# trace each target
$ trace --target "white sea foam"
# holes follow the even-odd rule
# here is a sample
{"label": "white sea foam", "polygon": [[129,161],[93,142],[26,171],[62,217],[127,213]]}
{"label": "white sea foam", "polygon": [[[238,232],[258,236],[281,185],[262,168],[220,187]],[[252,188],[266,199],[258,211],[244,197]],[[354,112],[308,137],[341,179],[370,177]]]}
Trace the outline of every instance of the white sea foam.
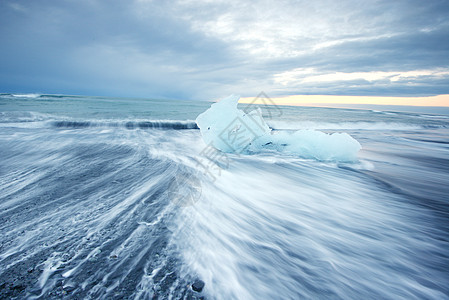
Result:
{"label": "white sea foam", "polygon": [[327,134],[322,132],[311,130],[300,130],[293,133],[281,132],[273,132],[262,117],[260,110],[257,109],[246,113],[236,107],[240,96],[232,95],[213,105],[208,110],[197,117],[196,121],[206,144],[210,144],[221,151],[230,153],[234,152],[239,153],[243,152],[250,153],[256,153],[269,150],[273,150],[296,155],[307,158],[313,158],[319,160],[354,161],[361,147],[360,143],[346,133],[341,133]]}
{"label": "white sea foam", "polygon": [[29,94],[12,94],[13,97],[22,98],[37,98],[41,96],[40,94],[31,93]]}

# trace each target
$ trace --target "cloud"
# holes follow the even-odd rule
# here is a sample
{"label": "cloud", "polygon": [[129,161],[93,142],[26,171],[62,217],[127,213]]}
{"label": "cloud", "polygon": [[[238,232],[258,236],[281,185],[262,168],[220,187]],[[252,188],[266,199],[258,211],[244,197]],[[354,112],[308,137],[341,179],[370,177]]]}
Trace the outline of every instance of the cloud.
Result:
{"label": "cloud", "polygon": [[339,72],[314,75],[317,71],[311,68],[307,69],[300,68],[274,75],[275,79],[275,82],[285,86],[297,83],[334,82],[347,81],[364,80],[369,82],[384,81],[393,82],[417,80],[418,78],[435,80],[444,78],[449,76],[449,69],[445,70],[438,69],[434,70],[423,70],[407,71],[403,72],[399,71],[395,72],[353,72],[349,73]]}
{"label": "cloud", "polygon": [[435,1],[425,4],[421,1],[378,1],[367,4],[359,1],[247,1],[192,1],[182,0],[166,2],[143,0],[136,1],[68,0],[19,1],[5,0],[0,3],[0,91],[74,93],[109,95],[202,99],[218,98],[232,92],[250,96],[263,90],[274,96],[299,93],[354,94],[404,95],[449,93],[449,38],[449,4],[444,1]]}

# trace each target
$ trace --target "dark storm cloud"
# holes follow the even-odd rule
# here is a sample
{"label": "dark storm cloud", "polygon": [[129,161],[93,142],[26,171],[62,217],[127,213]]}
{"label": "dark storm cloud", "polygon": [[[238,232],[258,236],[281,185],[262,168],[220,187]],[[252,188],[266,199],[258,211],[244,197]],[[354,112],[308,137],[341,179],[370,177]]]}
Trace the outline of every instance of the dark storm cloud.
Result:
{"label": "dark storm cloud", "polygon": [[[134,6],[126,5],[126,2],[60,1],[41,2],[2,2],[2,30],[1,63],[2,89],[7,89],[9,85],[18,90],[24,87],[34,91],[105,93],[127,95],[143,94],[174,97],[180,96],[174,92],[181,83],[174,81],[180,73],[188,74],[191,65],[195,68],[209,65],[216,68],[220,65],[217,61],[225,63],[228,59],[225,49],[228,47],[221,41],[190,30],[185,22],[174,17],[170,7],[149,7],[141,17]],[[148,68],[142,72],[142,65]],[[188,94],[188,88],[184,91],[178,91]]]}
{"label": "dark storm cloud", "polygon": [[[207,99],[234,93],[250,96],[264,90],[274,95],[306,93],[315,94],[396,95],[417,95],[449,93],[449,20],[449,5],[447,1],[377,1],[369,3],[357,1],[261,1],[244,3],[236,1],[68,1],[6,1],[0,2],[0,92],[36,92]],[[316,76],[336,73],[360,74],[360,78],[341,79],[326,77],[325,81]],[[417,72],[399,77],[393,75],[412,71]],[[371,72],[381,72],[372,80]]]}

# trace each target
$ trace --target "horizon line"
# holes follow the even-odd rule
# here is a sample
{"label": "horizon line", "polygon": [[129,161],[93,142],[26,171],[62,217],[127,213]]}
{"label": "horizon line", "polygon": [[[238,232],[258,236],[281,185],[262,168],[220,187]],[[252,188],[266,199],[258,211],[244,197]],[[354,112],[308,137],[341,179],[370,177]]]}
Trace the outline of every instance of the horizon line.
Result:
{"label": "horizon line", "polygon": [[276,105],[301,106],[324,105],[381,105],[404,106],[449,107],[449,94],[440,94],[442,95],[426,96],[399,97],[389,96],[355,96],[333,95],[291,95],[285,96],[269,97],[269,101],[263,100],[267,97],[243,97],[238,101],[241,103],[267,104]]}

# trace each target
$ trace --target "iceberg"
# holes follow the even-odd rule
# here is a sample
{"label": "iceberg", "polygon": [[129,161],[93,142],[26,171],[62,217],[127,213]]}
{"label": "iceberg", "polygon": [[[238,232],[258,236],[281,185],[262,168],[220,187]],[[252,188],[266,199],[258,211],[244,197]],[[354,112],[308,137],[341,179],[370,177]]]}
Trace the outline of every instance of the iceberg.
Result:
{"label": "iceberg", "polygon": [[264,120],[260,109],[256,109],[250,112],[245,112],[237,108],[238,101],[240,97],[236,95],[232,95],[216,103],[212,104],[210,108],[197,117],[196,122],[199,128],[203,139],[206,144],[210,145],[219,150],[229,153],[243,153],[247,154],[264,152],[265,151],[275,151],[323,161],[353,161],[357,159],[357,154],[361,147],[360,143],[347,133],[338,133],[328,134],[323,132],[312,130],[299,130],[294,132],[280,131],[273,131]]}

